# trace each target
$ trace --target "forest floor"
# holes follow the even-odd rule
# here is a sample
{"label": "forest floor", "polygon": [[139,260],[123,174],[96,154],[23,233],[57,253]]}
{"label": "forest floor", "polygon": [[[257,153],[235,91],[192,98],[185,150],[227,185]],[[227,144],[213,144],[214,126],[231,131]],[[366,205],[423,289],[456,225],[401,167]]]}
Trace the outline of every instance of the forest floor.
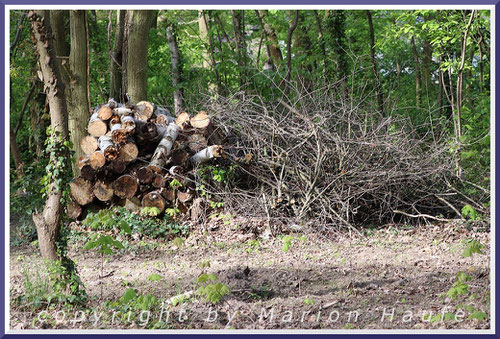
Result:
{"label": "forest floor", "polygon": [[[56,329],[137,329],[146,328],[171,329],[489,329],[490,253],[490,231],[467,227],[460,222],[428,226],[389,226],[360,234],[338,233],[327,238],[313,233],[292,233],[287,236],[265,237],[258,230],[263,221],[251,220],[246,223],[257,225],[252,232],[236,220],[230,223],[211,221],[204,231],[195,228],[183,243],[141,240],[131,242],[126,253],[109,256],[105,260],[101,279],[101,256],[81,250],[82,244],[76,242],[70,243],[70,256],[77,263],[80,277],[85,285],[89,298],[84,317],[75,313],[66,314],[63,321],[61,312],[70,312],[67,308],[49,307],[44,315],[11,301],[11,329],[51,328]],[[162,301],[197,288],[197,280],[201,273],[213,273],[221,284],[228,286],[231,292],[214,305],[196,296],[185,298],[175,306],[171,305],[151,307],[149,314],[133,308],[126,316],[113,316],[109,302],[118,301],[129,287],[135,289],[138,295],[152,294]],[[11,300],[22,294],[25,278],[43,267],[37,250],[32,245],[10,249],[10,288]],[[484,245],[482,253],[463,257],[468,239],[475,239]],[[454,299],[446,294],[453,286],[458,294]],[[468,276],[459,283],[456,275],[461,271]],[[121,314],[130,311],[124,308]]]}

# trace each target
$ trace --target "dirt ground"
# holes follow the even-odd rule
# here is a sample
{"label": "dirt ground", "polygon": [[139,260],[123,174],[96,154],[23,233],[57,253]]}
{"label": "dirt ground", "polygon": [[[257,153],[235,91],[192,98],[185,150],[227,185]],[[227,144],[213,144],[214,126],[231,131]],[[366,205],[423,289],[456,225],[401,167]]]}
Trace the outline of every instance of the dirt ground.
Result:
{"label": "dirt ground", "polygon": [[[163,319],[156,328],[183,329],[456,329],[488,329],[490,325],[489,315],[490,267],[490,232],[465,227],[459,223],[415,227],[389,226],[360,235],[356,234],[338,233],[328,237],[308,232],[291,234],[289,250],[283,248],[286,239],[281,236],[265,236],[255,227],[253,232],[242,226],[245,221],[234,220],[228,224],[212,222],[204,229],[194,229],[179,248],[172,242],[135,240],[127,253],[112,256],[104,262],[102,280],[99,255],[81,250],[81,243],[71,246],[70,256],[77,262],[79,273],[89,296],[85,321],[73,314],[68,314],[63,321],[58,308],[46,311],[52,314],[50,325],[41,320],[38,312],[20,312],[19,307],[11,303],[11,329],[52,328],[109,328],[150,328],[145,317],[130,321],[113,319],[104,305],[105,301],[118,300],[128,288],[134,288],[138,294],[151,294],[162,300],[193,290],[199,275],[204,272],[216,274],[220,282],[228,286],[231,292],[215,305],[193,298],[177,306],[169,305],[152,311],[148,316],[150,321]],[[12,299],[23,293],[23,270],[35,270],[43,265],[34,246],[11,248],[10,265],[10,291]],[[470,277],[467,292],[453,300],[445,294],[457,280],[457,272],[466,272]],[[465,239],[477,239],[485,246],[482,253],[466,258],[462,255]],[[473,309],[487,312],[488,319],[469,319]],[[158,282],[147,278],[156,273],[163,278]],[[448,314],[443,321],[438,314]]]}

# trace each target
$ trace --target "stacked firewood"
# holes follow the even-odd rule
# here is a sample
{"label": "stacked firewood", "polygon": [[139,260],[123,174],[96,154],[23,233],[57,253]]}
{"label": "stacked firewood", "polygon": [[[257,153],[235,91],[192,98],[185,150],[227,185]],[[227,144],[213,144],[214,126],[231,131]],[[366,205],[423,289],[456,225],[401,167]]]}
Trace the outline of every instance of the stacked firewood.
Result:
{"label": "stacked firewood", "polygon": [[72,200],[67,207],[67,213],[70,218],[77,219],[87,207],[97,205],[103,207],[119,205],[136,212],[142,207],[157,207],[161,212],[172,206],[186,213],[195,195],[195,184],[192,173],[197,166],[212,159],[223,156],[222,144],[224,137],[220,130],[214,126],[206,112],[202,111],[192,116],[185,112],[180,113],[177,117],[173,117],[169,111],[146,101],[122,104],[110,99],[106,104],[96,107],[90,118],[88,126],[88,135],[82,139],[80,145],[86,155],[76,161],[81,174],[70,183],[70,195]]}

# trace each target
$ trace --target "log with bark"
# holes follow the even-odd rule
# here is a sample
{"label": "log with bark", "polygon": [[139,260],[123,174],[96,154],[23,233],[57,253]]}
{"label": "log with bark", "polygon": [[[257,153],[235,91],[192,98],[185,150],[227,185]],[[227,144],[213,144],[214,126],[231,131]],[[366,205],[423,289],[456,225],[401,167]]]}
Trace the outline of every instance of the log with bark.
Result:
{"label": "log with bark", "polygon": [[168,157],[172,149],[174,141],[175,141],[178,135],[179,126],[176,124],[169,124],[165,133],[154,153],[149,166],[153,171],[158,172],[162,172],[166,163]]}

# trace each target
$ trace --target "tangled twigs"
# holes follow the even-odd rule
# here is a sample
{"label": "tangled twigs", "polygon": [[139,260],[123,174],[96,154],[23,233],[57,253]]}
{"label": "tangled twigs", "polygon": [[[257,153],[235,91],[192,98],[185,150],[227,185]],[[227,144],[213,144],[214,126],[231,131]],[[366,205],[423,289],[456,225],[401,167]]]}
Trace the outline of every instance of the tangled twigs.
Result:
{"label": "tangled twigs", "polygon": [[[454,165],[445,141],[434,140],[424,126],[414,126],[406,119],[393,112],[383,118],[365,101],[356,100],[354,96],[350,97],[353,102],[346,102],[346,97],[326,90],[302,95],[300,91],[276,102],[265,102],[261,97],[229,98],[220,98],[212,104],[211,112],[219,126],[228,132],[228,156],[239,164],[239,180],[235,184],[239,194],[232,194],[235,188],[214,188],[224,199],[226,207],[232,208],[245,215],[251,213],[273,218],[292,218],[304,224],[312,220],[318,228],[335,225],[339,228],[359,225],[417,219],[428,219],[443,221],[458,214],[463,203],[447,182],[452,182]],[[444,199],[443,194],[454,193]]]}

